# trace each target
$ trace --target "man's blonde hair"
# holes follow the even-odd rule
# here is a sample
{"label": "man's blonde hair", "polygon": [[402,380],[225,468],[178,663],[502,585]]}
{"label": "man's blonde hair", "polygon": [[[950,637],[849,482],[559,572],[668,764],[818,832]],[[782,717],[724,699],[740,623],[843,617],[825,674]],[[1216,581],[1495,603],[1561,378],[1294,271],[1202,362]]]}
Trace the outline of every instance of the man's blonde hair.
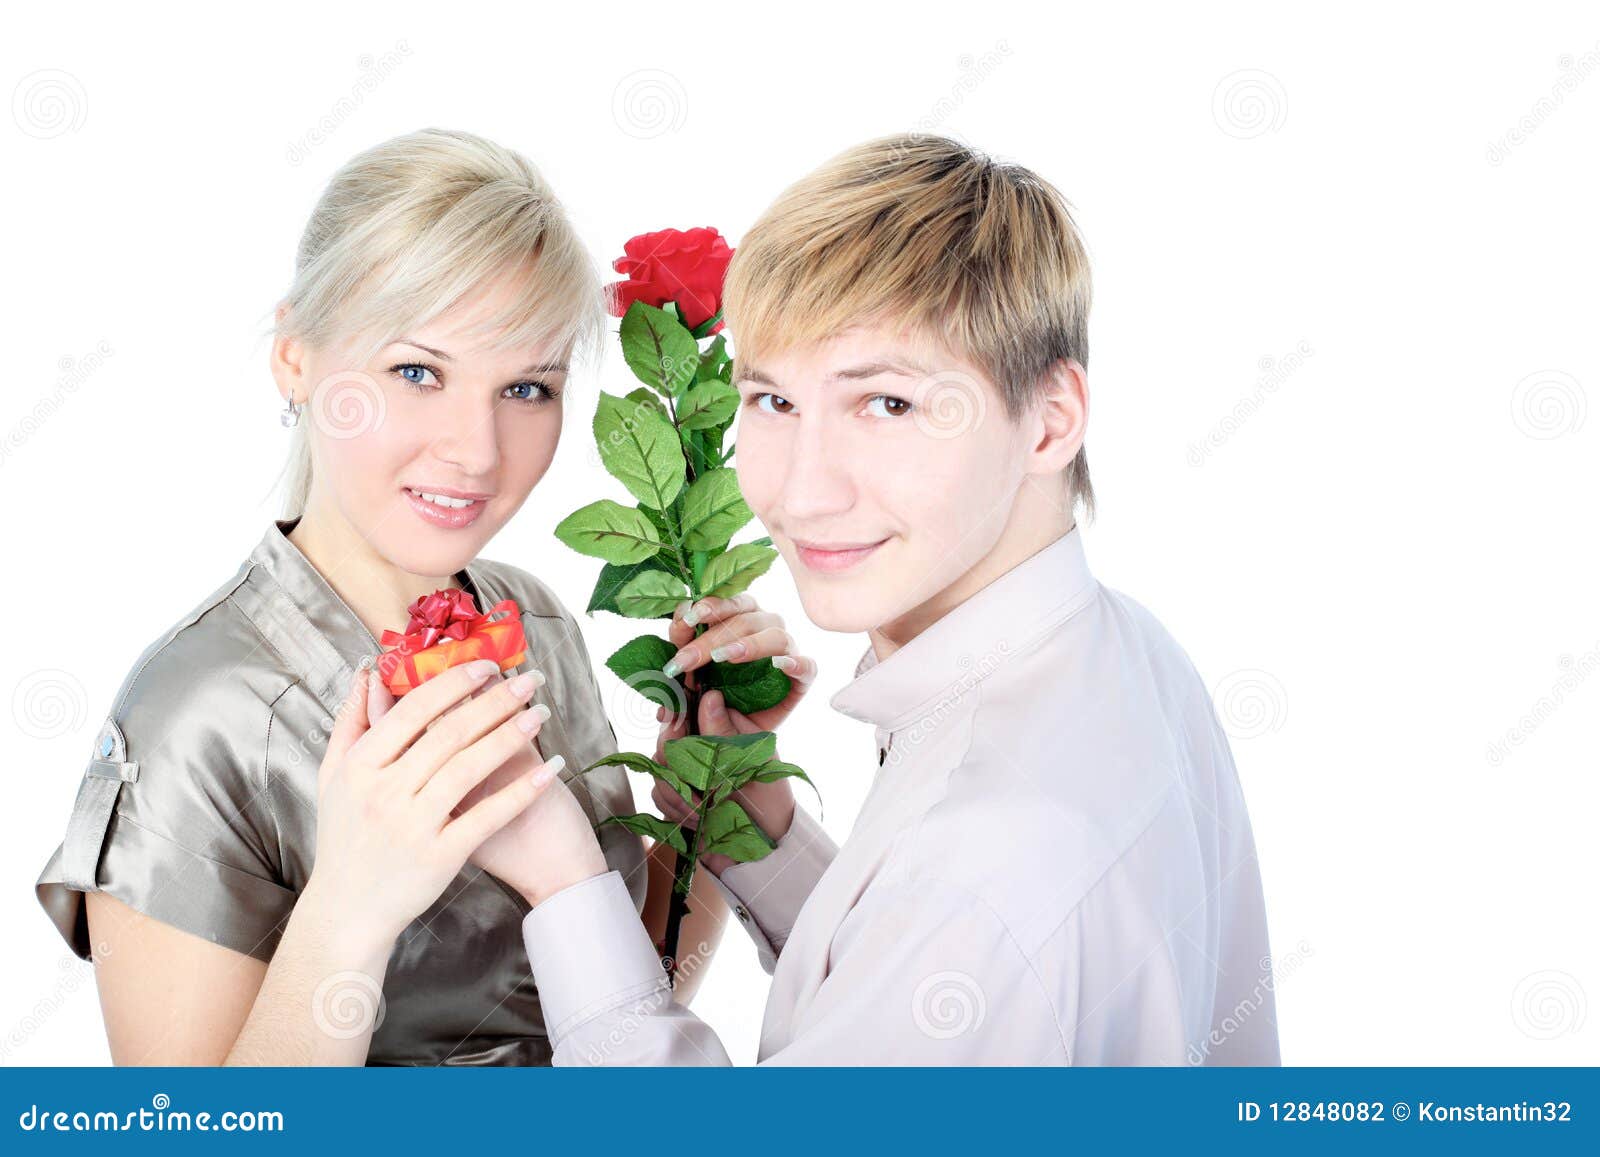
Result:
{"label": "man's blonde hair", "polygon": [[[1036,399],[1053,364],[1068,358],[1087,368],[1091,283],[1088,257],[1066,201],[1056,189],[1027,168],[993,160],[959,142],[935,135],[901,135],[872,140],[844,152],[785,190],[741,240],[725,281],[724,312],[742,362],[833,337],[855,325],[893,322],[923,333],[983,369],[999,389],[1013,421]],[[1073,498],[1091,517],[1095,501],[1082,448],[1067,471]]]}
{"label": "man's blonde hair", "polygon": [[[599,272],[556,196],[537,169],[522,154],[469,132],[430,128],[387,140],[353,157],[332,176],[313,209],[299,243],[293,282],[281,302],[289,308],[276,330],[321,348],[359,337],[366,343],[357,356],[364,362],[389,343],[447,311],[496,278],[511,274],[516,280],[501,309],[486,314],[467,332],[485,337],[496,350],[540,346],[560,356],[596,353],[605,324]],[[286,473],[285,515],[303,513],[311,483],[312,463],[306,422],[296,428]]]}

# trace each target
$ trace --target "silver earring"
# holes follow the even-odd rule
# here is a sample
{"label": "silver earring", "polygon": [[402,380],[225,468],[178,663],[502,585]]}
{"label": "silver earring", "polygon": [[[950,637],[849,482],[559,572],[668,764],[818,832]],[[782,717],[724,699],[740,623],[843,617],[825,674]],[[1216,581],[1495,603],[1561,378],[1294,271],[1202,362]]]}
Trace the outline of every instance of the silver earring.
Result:
{"label": "silver earring", "polygon": [[298,425],[303,407],[303,403],[296,403],[291,399],[279,416],[283,427],[292,428]]}

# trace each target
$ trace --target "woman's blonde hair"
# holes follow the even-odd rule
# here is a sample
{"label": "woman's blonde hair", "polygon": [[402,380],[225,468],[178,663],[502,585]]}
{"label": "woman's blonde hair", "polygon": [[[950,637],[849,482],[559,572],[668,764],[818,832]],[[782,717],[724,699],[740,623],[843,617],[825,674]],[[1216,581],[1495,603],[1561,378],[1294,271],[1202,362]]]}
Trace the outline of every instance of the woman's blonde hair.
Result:
{"label": "woman's blonde hair", "polygon": [[[396,338],[444,313],[493,279],[515,275],[516,291],[469,332],[488,338],[495,350],[537,346],[567,357],[597,351],[604,317],[599,274],[562,207],[536,168],[520,154],[471,133],[431,128],[390,139],[355,156],[333,175],[314,207],[299,244],[293,282],[281,303],[288,308],[275,330],[322,349],[356,337],[368,344],[356,354],[363,363]],[[286,518],[303,514],[313,473],[307,421],[296,426],[284,487]]]}
{"label": "woman's blonde hair", "polygon": [[[958,142],[941,136],[913,134],[880,138],[848,149],[787,189],[741,239],[726,279],[723,310],[741,361],[832,338],[852,326],[887,321],[908,325],[980,367],[996,385],[1013,420],[1038,396],[1045,376],[1059,359],[1072,359],[1087,368],[1091,283],[1088,255],[1063,196],[1026,167],[998,162]],[[1095,500],[1082,448],[1067,471],[1073,498],[1092,517]]]}

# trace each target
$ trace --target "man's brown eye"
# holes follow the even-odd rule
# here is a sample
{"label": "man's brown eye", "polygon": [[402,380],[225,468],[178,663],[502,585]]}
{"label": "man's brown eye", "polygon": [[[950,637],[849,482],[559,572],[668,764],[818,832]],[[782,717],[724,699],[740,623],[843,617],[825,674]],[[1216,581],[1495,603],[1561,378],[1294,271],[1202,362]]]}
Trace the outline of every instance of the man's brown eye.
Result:
{"label": "man's brown eye", "polygon": [[877,395],[869,399],[868,406],[869,412],[874,416],[897,417],[903,416],[908,413],[914,408],[912,403],[904,399],[887,395]]}

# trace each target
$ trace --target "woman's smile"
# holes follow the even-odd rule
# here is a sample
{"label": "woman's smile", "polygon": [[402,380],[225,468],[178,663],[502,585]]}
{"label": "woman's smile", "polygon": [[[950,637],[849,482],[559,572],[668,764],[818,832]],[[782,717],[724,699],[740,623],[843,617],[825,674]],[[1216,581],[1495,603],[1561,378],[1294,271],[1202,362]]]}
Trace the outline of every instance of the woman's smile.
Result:
{"label": "woman's smile", "polygon": [[450,529],[460,529],[471,525],[481,516],[491,496],[446,488],[433,488],[427,489],[402,487],[407,502],[420,518],[432,525]]}

